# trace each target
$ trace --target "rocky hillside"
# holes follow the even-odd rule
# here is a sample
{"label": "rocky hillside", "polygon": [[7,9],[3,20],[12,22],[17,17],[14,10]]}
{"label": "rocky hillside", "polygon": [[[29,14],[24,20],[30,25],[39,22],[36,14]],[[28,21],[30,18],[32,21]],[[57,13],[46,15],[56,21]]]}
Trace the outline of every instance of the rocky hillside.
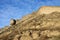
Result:
{"label": "rocky hillside", "polygon": [[[10,24],[10,26],[6,26],[5,28],[0,29],[0,40],[60,40],[60,12],[59,11],[55,11],[51,13],[47,14],[46,13],[44,14],[41,13],[40,15],[38,12],[39,11],[35,12],[31,13],[33,14],[29,14],[25,16],[21,19],[17,20],[13,19],[11,19]],[[51,11],[52,11],[52,10],[51,9]]]}

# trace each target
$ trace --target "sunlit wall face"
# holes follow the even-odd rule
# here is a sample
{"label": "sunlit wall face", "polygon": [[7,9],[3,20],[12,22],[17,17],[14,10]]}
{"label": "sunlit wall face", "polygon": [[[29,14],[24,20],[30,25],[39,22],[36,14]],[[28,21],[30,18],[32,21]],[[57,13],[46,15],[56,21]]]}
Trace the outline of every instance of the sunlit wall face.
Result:
{"label": "sunlit wall face", "polygon": [[0,0],[0,28],[5,27],[3,26],[9,25],[9,22],[11,18],[16,19],[18,19],[23,18],[21,17],[27,14],[32,13],[32,12],[37,10],[42,6],[60,6],[60,0]]}

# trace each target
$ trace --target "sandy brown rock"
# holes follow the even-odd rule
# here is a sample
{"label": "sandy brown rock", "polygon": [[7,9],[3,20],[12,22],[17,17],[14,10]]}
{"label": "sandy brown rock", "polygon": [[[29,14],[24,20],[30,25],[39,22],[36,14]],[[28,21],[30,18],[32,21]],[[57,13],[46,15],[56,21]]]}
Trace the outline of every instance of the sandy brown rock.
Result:
{"label": "sandy brown rock", "polygon": [[[60,40],[60,7],[42,7],[42,8],[38,10],[38,11],[31,14],[25,16],[21,19],[16,20],[14,19],[10,21],[10,25],[12,26],[8,26],[4,28],[0,29],[0,40]],[[48,9],[49,9],[49,10],[48,11]]]}
{"label": "sandy brown rock", "polygon": [[34,40],[29,36],[23,36],[19,39],[22,40]]}
{"label": "sandy brown rock", "polygon": [[16,24],[16,20],[15,19],[11,19],[10,21],[10,25],[15,25]]}
{"label": "sandy brown rock", "polygon": [[19,40],[20,39],[20,35],[16,35],[13,40]]}

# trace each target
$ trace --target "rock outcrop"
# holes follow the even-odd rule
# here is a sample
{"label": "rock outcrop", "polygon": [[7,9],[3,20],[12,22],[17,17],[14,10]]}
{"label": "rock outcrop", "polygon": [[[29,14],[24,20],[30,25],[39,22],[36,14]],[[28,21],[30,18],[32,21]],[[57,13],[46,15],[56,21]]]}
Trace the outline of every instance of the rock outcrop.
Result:
{"label": "rock outcrop", "polygon": [[15,19],[11,19],[10,21],[10,25],[15,25],[16,24],[16,20]]}
{"label": "rock outcrop", "polygon": [[[32,14],[27,15],[22,18],[22,19],[19,20],[11,20],[11,26],[8,26],[2,29],[0,29],[0,40],[60,40],[60,7],[53,7],[52,9],[51,7],[43,7],[39,10],[37,12],[34,12]],[[45,11],[48,11],[50,9],[50,11],[49,12],[45,12]],[[44,11],[42,11],[42,9],[44,8]],[[52,10],[55,10],[55,11],[52,11]],[[43,15],[43,12],[45,12]],[[46,8],[47,10],[45,10]],[[58,9],[57,11],[56,9]],[[41,10],[42,12],[40,12]],[[57,8],[55,9],[55,8]],[[39,13],[41,13],[39,14]],[[50,8],[51,8],[51,9]],[[52,11],[52,12],[51,11]],[[48,14],[47,14],[48,13]]]}

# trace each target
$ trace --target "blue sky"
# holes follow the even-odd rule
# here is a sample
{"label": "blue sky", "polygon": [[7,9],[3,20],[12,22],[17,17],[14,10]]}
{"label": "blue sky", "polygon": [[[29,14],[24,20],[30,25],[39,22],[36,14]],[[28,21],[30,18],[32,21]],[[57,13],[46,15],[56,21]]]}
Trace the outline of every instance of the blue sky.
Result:
{"label": "blue sky", "polygon": [[37,10],[42,6],[60,6],[60,0],[0,0],[0,28],[4,28],[2,27],[9,25],[10,22],[9,22],[11,18],[15,19],[19,19],[23,17],[22,16],[26,15],[33,12]]}

